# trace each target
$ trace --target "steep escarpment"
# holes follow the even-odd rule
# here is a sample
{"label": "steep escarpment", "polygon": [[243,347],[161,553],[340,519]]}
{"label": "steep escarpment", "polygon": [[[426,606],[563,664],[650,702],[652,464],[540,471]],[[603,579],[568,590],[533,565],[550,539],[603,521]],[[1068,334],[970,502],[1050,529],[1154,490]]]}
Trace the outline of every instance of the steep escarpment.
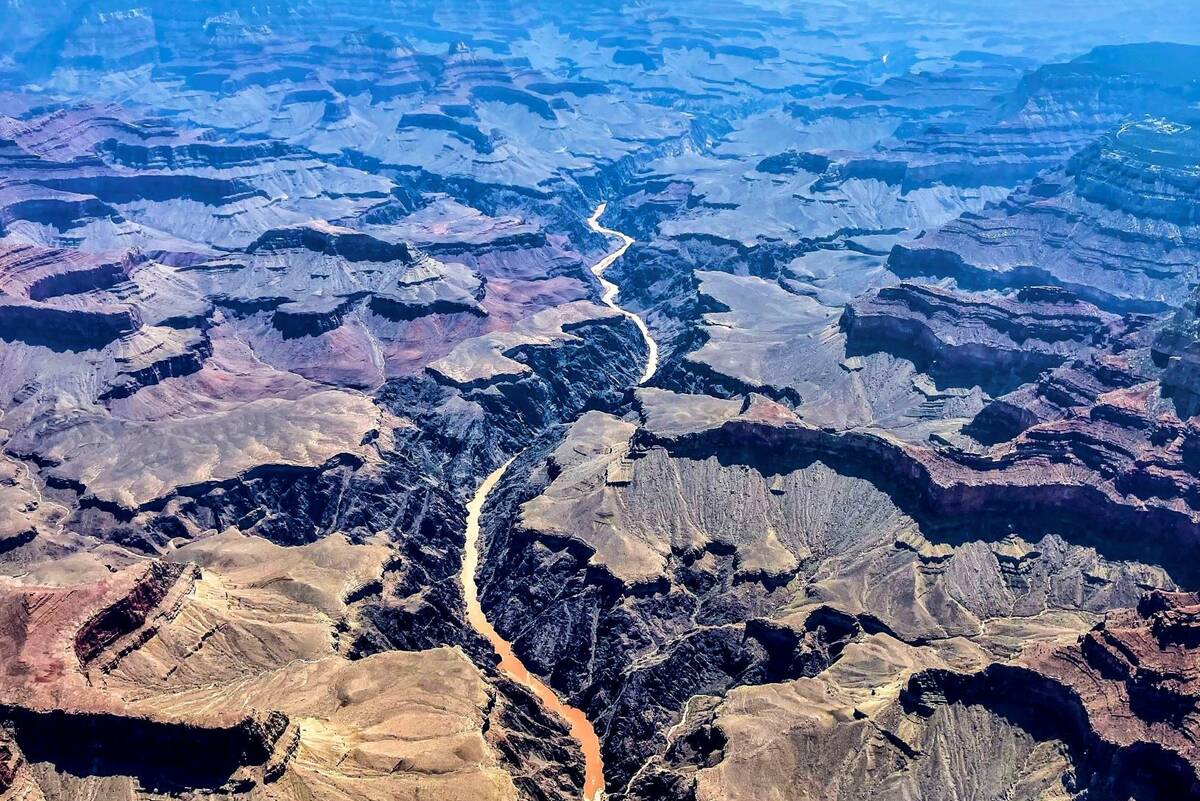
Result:
{"label": "steep escarpment", "polygon": [[[131,591],[114,604],[106,608],[85,623],[75,636],[74,650],[82,666],[88,665],[103,651],[119,639],[132,633],[146,624],[148,614],[162,603],[184,576],[185,571],[182,565],[158,562],[154,562],[137,582]],[[189,578],[197,578],[194,572]]]}
{"label": "steep escarpment", "polygon": [[[980,706],[996,710],[1039,737],[1054,736],[1069,745],[1076,768],[1075,789],[1102,797],[1168,798],[1189,797],[1198,791],[1196,756],[1191,736],[1194,701],[1189,682],[1194,637],[1192,631],[1195,595],[1154,593],[1144,596],[1135,608],[1115,611],[1071,645],[1043,645],[1031,650],[1011,665],[994,665],[977,674],[963,675],[940,670],[914,674],[902,695],[902,702],[926,717],[945,705]],[[1048,705],[1064,711],[1057,721],[1049,721],[1035,711]]]}
{"label": "steep escarpment", "polygon": [[[982,454],[950,448],[914,447],[873,431],[826,432],[796,421],[729,420],[709,435],[689,433],[677,439],[684,451],[706,456],[727,448],[768,448],[777,459],[827,458],[836,466],[870,477],[885,487],[908,511],[953,535],[964,528],[994,532],[987,519],[1003,512],[1005,522],[1040,529],[1059,528],[1122,558],[1139,551],[1190,580],[1193,575],[1185,560],[1170,557],[1173,548],[1194,542],[1197,527],[1189,498],[1190,471],[1184,459],[1192,426],[1158,416],[1151,387],[1143,386],[1102,399],[1088,416],[1035,426]],[[1122,536],[1129,526],[1145,533],[1134,543]],[[1060,517],[1066,509],[1074,510],[1070,518]]]}
{"label": "steep escarpment", "polygon": [[1025,288],[1013,298],[979,299],[906,282],[874,291],[850,305],[840,321],[848,336],[847,352],[859,354],[894,348],[932,375],[957,382],[999,384],[1009,374],[1011,383],[1024,384],[1042,373],[1078,356],[1107,337],[1107,327],[1116,323],[1117,319],[1057,289]]}
{"label": "steep escarpment", "polygon": [[[0,718],[13,731],[12,738],[27,762],[50,766],[54,771],[76,776],[89,774],[133,776],[139,786],[151,792],[185,792],[241,789],[237,771],[266,763],[288,725],[288,717],[275,712],[260,720],[249,718],[230,728],[213,728],[184,724],[165,723],[100,713],[51,711],[37,712],[19,707],[0,707]],[[198,752],[206,755],[204,760],[195,760],[191,755]],[[59,745],[70,741],[70,747]]]}
{"label": "steep escarpment", "polygon": [[[513,641],[524,661],[591,716],[600,734],[609,794],[618,794],[638,768],[659,746],[660,738],[686,700],[698,693],[718,693],[742,683],[758,683],[814,674],[825,667],[859,628],[854,618],[828,610],[814,612],[799,632],[750,616],[772,607],[769,588],[787,583],[763,581],[764,586],[738,586],[732,548],[717,545],[669,558],[662,572],[627,574],[614,559],[640,551],[634,544],[613,544],[601,552],[593,537],[515,523],[516,506],[539,487],[516,483],[485,510],[490,532],[483,572],[483,605],[500,630]],[[549,485],[586,467],[554,461],[585,446],[603,453],[607,446],[584,439],[584,431],[605,424],[595,413],[585,416],[550,456],[545,468],[537,466],[545,451],[535,446],[511,469],[518,475],[531,467],[559,474]],[[603,466],[614,486],[621,486],[619,461]],[[541,497],[525,502],[526,515]],[[531,617],[539,622],[533,629],[523,624]]]}

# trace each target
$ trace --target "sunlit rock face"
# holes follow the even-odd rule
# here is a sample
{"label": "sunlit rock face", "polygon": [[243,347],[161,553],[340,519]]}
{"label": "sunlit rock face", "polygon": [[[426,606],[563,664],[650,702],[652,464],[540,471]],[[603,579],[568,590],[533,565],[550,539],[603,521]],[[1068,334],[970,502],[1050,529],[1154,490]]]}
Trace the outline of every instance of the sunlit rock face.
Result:
{"label": "sunlit rock face", "polygon": [[[350,799],[567,801],[602,786],[611,801],[974,799],[1162,801],[1200,797],[1196,720],[1200,569],[1200,18],[1165,0],[1001,0],[997,3],[516,3],[499,0],[0,2],[0,796],[7,799]],[[466,552],[480,563],[469,591],[462,577]]]}

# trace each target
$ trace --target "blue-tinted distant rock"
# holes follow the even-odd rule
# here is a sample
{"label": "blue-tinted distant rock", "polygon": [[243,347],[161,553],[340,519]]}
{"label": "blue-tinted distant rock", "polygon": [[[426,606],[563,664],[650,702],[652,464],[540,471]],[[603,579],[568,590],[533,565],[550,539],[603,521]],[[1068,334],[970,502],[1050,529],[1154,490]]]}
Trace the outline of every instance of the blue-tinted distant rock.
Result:
{"label": "blue-tinted distant rock", "polygon": [[847,350],[867,352],[880,348],[891,349],[921,365],[924,370],[936,376],[999,387],[1006,382],[1023,384],[1103,343],[1117,318],[1058,290],[1030,286],[1011,299],[964,295],[930,287],[904,283],[873,291],[847,307],[840,324],[848,332]]}
{"label": "blue-tinted distant rock", "polygon": [[934,232],[897,247],[889,258],[889,268],[901,276],[919,275],[954,278],[963,288],[1014,287],[1050,282],[1069,289],[1105,308],[1122,311],[1160,311],[1183,302],[1195,281],[1200,232],[1194,217],[1194,188],[1190,174],[1200,163],[1200,153],[1189,125],[1161,118],[1127,123],[1077,154],[1059,171],[1046,174],[980,214],[966,215]]}
{"label": "blue-tinted distant rock", "polygon": [[[486,475],[516,456],[483,505],[478,542],[481,609],[531,669],[595,723],[611,800],[1187,798],[1195,794],[1193,608],[1200,520],[1200,354],[1196,327],[1199,18],[1164,0],[966,0],[929,4],[874,0],[772,8],[741,2],[602,4],[380,0],[0,2],[0,620],[0,794],[54,801],[79,798],[578,799],[584,774],[577,740],[503,670],[464,612],[465,503]],[[587,224],[603,200],[602,224],[635,240],[604,272],[620,305],[646,322],[660,355],[648,385],[635,388],[649,353],[639,327],[607,304],[591,267],[618,243]]]}
{"label": "blue-tinted distant rock", "polygon": [[1178,117],[1150,117],[1124,124],[1116,131],[1106,134],[1072,158],[1066,172],[1074,178],[1077,192],[1083,198],[1136,216],[1165,221],[1183,227],[1195,226],[1200,220],[1200,187],[1197,183],[1200,164],[1200,118],[1185,115]]}

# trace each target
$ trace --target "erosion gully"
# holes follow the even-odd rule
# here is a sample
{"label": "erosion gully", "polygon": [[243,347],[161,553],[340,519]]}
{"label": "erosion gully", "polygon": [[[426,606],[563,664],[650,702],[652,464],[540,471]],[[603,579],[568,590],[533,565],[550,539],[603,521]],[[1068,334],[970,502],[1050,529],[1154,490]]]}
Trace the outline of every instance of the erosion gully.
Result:
{"label": "erosion gully", "polygon": [[[579,743],[585,760],[584,797],[586,801],[601,801],[604,794],[603,764],[599,739],[592,724],[582,711],[562,701],[555,691],[529,670],[515,653],[512,644],[499,634],[487,618],[479,602],[476,576],[479,564],[479,542],[482,511],[491,492],[503,477],[513,461],[515,456],[486,477],[467,506],[466,541],[461,575],[469,624],[489,641],[500,657],[500,669],[514,680],[530,689],[546,708],[563,718],[568,725],[571,736]],[[658,349],[645,323],[638,315],[618,305],[619,287],[604,276],[607,269],[626,252],[634,240],[624,233],[602,226],[599,221],[606,208],[606,203],[601,202],[587,222],[591,230],[619,240],[621,245],[590,267],[602,287],[601,302],[626,316],[636,325],[646,343],[648,358],[638,384],[644,384],[654,375],[658,365]]]}

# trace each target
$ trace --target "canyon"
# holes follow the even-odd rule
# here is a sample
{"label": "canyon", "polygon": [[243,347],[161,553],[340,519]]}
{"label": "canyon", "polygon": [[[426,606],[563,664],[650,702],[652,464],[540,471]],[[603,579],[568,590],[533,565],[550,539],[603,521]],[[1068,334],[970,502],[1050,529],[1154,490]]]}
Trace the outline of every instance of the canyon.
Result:
{"label": "canyon", "polygon": [[9,801],[189,800],[634,801],[892,800],[1167,801],[1200,797],[1200,573],[1193,549],[1200,546],[1200,23],[1165,0],[1002,0],[994,4],[688,2],[516,4],[505,0],[326,1],[0,0],[0,800]]}
{"label": "canyon", "polygon": [[[534,692],[546,708],[566,720],[572,737],[579,743],[585,762],[583,794],[586,801],[601,801],[604,791],[603,761],[599,740],[594,728],[583,711],[563,703],[552,689],[530,672],[517,656],[512,645],[499,634],[488,620],[478,598],[476,575],[479,569],[479,552],[480,522],[483,509],[493,489],[504,477],[514,459],[510,459],[485,478],[467,505],[467,513],[462,577],[467,620],[473,628],[487,639],[500,657],[499,669]],[[657,347],[644,323],[636,315],[621,308],[615,301],[620,288],[603,278],[605,270],[623,254],[634,241],[626,235],[600,226],[598,221],[606,208],[602,202],[587,222],[593,231],[615,237],[622,243],[619,247],[592,265],[591,270],[603,288],[602,302],[624,315],[636,325],[643,339],[646,350],[646,364],[638,383],[643,384],[650,380],[657,368]]]}

